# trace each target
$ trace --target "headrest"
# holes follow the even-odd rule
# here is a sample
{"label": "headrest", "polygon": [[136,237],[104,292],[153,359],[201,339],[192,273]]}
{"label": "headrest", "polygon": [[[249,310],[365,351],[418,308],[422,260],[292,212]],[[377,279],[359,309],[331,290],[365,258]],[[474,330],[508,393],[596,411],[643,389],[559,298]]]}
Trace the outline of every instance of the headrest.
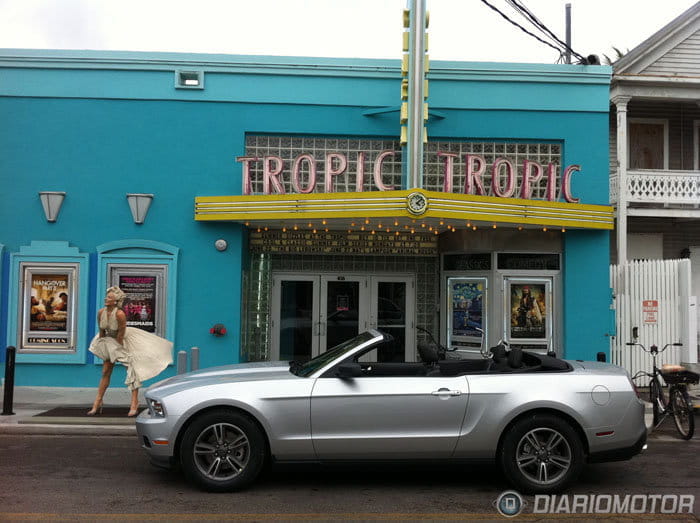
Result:
{"label": "headrest", "polygon": [[421,360],[426,363],[436,363],[439,359],[437,347],[433,343],[424,341],[419,341],[417,347]]}
{"label": "headrest", "polygon": [[522,367],[522,363],[523,355],[521,348],[512,348],[508,354],[507,359],[508,365],[510,368],[517,369]]}
{"label": "headrest", "polygon": [[504,345],[500,344],[491,348],[490,351],[493,355],[493,360],[497,363],[506,361],[506,350]]}

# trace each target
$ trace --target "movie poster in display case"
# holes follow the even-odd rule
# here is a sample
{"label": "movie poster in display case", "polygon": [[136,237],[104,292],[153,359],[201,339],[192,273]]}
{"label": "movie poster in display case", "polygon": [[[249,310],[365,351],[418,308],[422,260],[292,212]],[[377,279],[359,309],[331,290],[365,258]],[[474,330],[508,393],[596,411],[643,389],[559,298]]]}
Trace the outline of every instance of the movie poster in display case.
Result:
{"label": "movie poster in display case", "polygon": [[470,349],[480,349],[485,336],[487,303],[487,278],[448,278],[447,284],[448,304],[449,309],[448,316],[448,346],[453,347]]}
{"label": "movie poster in display case", "polygon": [[126,295],[126,297],[122,306],[127,320],[127,326],[141,329],[164,338],[166,330],[165,321],[166,292],[165,283],[167,279],[167,265],[146,265],[108,264],[111,285],[118,285]]}
{"label": "movie poster in display case", "polygon": [[507,326],[506,330],[508,341],[512,343],[532,343],[536,345],[540,344],[549,346],[552,334],[552,318],[551,281],[547,278],[536,278],[526,279],[506,278],[504,289],[505,293],[506,315]]}
{"label": "movie poster in display case", "polygon": [[21,327],[20,352],[49,353],[74,352],[76,348],[75,338],[78,312],[74,298],[77,294],[79,263],[56,263],[48,264],[27,262],[20,265],[22,277],[21,284],[20,315]]}

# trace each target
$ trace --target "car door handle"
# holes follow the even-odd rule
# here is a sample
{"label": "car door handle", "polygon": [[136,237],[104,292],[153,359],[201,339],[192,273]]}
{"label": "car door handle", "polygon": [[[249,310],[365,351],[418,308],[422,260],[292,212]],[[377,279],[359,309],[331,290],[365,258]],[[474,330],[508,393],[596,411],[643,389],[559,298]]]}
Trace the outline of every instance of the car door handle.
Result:
{"label": "car door handle", "polygon": [[457,390],[450,390],[446,388],[442,388],[440,389],[431,393],[431,394],[437,396],[441,396],[445,395],[452,396],[457,396],[461,395],[461,391]]}

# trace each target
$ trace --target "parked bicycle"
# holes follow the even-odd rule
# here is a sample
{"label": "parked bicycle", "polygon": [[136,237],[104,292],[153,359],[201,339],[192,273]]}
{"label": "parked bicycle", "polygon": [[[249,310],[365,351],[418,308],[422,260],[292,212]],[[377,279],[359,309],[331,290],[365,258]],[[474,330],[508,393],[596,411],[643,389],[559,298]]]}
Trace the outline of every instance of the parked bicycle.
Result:
{"label": "parked bicycle", "polygon": [[[649,396],[653,411],[653,424],[656,429],[668,416],[672,416],[678,431],[682,438],[687,440],[693,437],[695,424],[693,406],[688,394],[687,388],[688,384],[697,384],[700,379],[700,375],[686,369],[682,366],[664,364],[659,370],[656,360],[657,356],[662,353],[670,346],[682,346],[681,343],[668,343],[660,351],[656,345],[651,345],[648,350],[641,343],[632,342],[625,345],[632,346],[639,346],[646,352],[652,355],[652,372],[640,371],[631,379],[636,380],[645,376],[650,378],[649,389]],[[664,394],[661,377],[669,386],[668,397]]]}

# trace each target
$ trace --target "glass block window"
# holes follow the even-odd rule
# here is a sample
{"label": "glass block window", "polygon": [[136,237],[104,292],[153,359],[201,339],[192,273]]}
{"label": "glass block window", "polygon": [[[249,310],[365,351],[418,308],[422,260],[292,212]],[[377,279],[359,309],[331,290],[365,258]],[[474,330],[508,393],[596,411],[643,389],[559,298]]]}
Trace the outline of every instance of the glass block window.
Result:
{"label": "glass block window", "polygon": [[[263,194],[263,157],[268,156],[278,156],[284,163],[282,174],[279,178],[283,185],[286,193],[295,193],[292,184],[292,170],[295,159],[301,155],[311,155],[315,161],[317,178],[314,193],[325,193],[324,179],[327,154],[343,154],[348,164],[344,173],[333,177],[334,192],[360,192],[357,186],[358,161],[360,153],[364,153],[362,191],[376,191],[381,190],[375,185],[373,175],[375,162],[380,154],[385,151],[394,151],[395,155],[384,158],[382,168],[382,180],[385,185],[392,185],[397,191],[402,188],[402,178],[401,148],[399,142],[394,140],[313,137],[271,136],[263,135],[247,135],[246,140],[246,156],[261,159],[250,163],[250,174],[252,185],[252,194]],[[306,187],[309,183],[310,167],[308,161],[300,162],[301,183]],[[339,160],[333,160],[333,168],[339,168]]]}
{"label": "glass block window", "polygon": [[520,182],[523,170],[523,163],[526,159],[530,161],[539,163],[543,168],[542,178],[533,185],[532,199],[546,199],[547,173],[547,164],[552,163],[556,164],[556,172],[559,179],[561,168],[561,145],[557,143],[513,143],[500,141],[488,142],[464,142],[434,141],[426,144],[424,150],[424,171],[423,188],[432,191],[442,191],[444,182],[444,158],[437,155],[438,151],[458,154],[454,160],[453,179],[453,192],[460,193],[464,192],[465,176],[465,165],[464,154],[480,155],[486,160],[487,168],[482,177],[483,183],[486,190],[486,194],[492,196],[491,189],[491,166],[498,158],[505,158],[513,164],[518,182],[516,186],[516,192],[512,197],[519,197]]}

